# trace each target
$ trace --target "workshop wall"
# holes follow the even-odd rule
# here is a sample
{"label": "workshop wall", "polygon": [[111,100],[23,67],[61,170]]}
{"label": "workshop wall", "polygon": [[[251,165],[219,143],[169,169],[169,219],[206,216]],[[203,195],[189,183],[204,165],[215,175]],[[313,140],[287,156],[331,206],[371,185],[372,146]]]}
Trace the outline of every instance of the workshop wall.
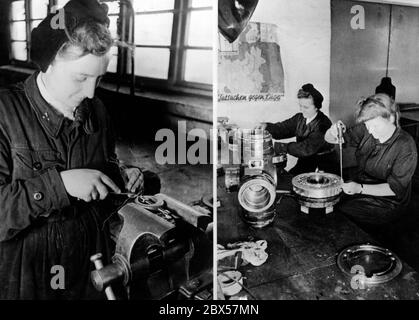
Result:
{"label": "workshop wall", "polygon": [[330,42],[330,0],[302,0],[298,1],[278,0],[264,0],[259,2],[250,21],[276,24],[278,28],[278,35],[285,80],[285,94],[279,102],[218,102],[218,116],[228,116],[231,123],[235,123],[242,127],[252,127],[258,123],[264,121],[276,122],[286,119],[298,112],[298,104],[297,93],[303,84],[310,82],[322,93],[325,99],[323,105],[323,112],[329,114]]}
{"label": "workshop wall", "polygon": [[[331,25],[332,29],[331,40],[331,63],[330,114],[333,121],[341,119],[348,123],[354,123],[355,104],[358,99],[373,94],[382,77],[386,77],[386,70],[396,89],[396,101],[400,103],[417,103],[419,99],[417,84],[419,80],[419,63],[417,56],[419,45],[417,39],[419,35],[419,7],[390,5],[388,1],[381,3],[369,3],[345,0],[332,0],[331,13]],[[361,3],[365,13],[365,27],[360,29],[351,27],[351,8]]]}

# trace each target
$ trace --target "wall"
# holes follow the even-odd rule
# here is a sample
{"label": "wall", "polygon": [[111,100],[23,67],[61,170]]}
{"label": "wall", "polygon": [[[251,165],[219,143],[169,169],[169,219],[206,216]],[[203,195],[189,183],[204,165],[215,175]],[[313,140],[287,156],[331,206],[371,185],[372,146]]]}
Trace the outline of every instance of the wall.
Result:
{"label": "wall", "polygon": [[[331,77],[330,102],[331,116],[332,120],[341,119],[349,123],[354,123],[355,103],[359,97],[366,97],[374,93],[376,86],[380,84],[380,79],[386,75],[388,50],[390,49],[388,64],[388,76],[392,78],[392,82],[396,87],[396,101],[403,103],[419,103],[418,87],[419,79],[419,60],[417,56],[419,44],[416,40],[419,36],[419,8],[413,7],[374,3],[362,3],[365,13],[365,29],[359,29],[353,30],[349,24],[352,17],[350,10],[353,5],[361,3],[357,1],[332,0]],[[391,38],[389,43],[389,33],[391,25]]]}
{"label": "wall", "polygon": [[260,0],[252,17],[251,21],[277,24],[279,31],[279,40],[285,80],[285,96],[278,102],[272,102],[254,103],[250,102],[218,103],[218,116],[228,116],[231,122],[243,127],[251,127],[262,121],[274,122],[283,120],[298,112],[298,101],[296,97],[299,88],[305,83],[311,82],[324,96],[323,110],[327,115],[329,110],[330,44],[330,0],[300,0],[296,1],[282,0]]}
{"label": "wall", "polygon": [[331,116],[333,121],[340,119],[347,123],[353,123],[356,110],[356,102],[361,97],[366,97],[374,93],[376,87],[380,82],[381,78],[385,76],[387,59],[390,10],[390,5],[371,3],[362,3],[365,13],[365,29],[352,29],[351,24],[352,17],[351,8],[358,3],[357,1],[337,0],[332,0],[332,9],[331,58],[331,83],[330,94]]}

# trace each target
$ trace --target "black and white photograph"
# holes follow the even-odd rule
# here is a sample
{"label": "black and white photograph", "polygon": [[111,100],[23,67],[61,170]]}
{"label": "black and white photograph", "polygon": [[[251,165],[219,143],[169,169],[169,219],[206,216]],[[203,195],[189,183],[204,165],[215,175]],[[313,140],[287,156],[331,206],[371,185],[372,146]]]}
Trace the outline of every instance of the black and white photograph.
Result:
{"label": "black and white photograph", "polygon": [[[419,300],[419,170],[418,166],[419,112],[419,0],[0,0],[0,300],[130,301],[143,318],[168,318],[219,317],[226,315],[264,316],[289,301],[344,300]],[[265,300],[283,301],[273,305]],[[109,308],[119,313],[123,308]]]}
{"label": "black and white photograph", "polygon": [[172,301],[213,299],[213,171],[210,151],[213,116],[213,2],[206,0],[0,0],[0,300],[153,300]]}
{"label": "black and white photograph", "polygon": [[419,300],[419,215],[419,185],[417,163],[419,100],[419,1],[285,0],[218,0],[217,79],[217,198],[220,204],[217,210],[217,299],[226,300]]}

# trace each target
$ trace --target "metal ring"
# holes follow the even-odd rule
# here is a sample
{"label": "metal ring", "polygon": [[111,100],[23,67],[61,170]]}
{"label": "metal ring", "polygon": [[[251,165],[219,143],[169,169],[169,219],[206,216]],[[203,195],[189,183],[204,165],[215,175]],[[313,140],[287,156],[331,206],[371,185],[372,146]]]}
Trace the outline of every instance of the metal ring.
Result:
{"label": "metal ring", "polygon": [[[353,269],[355,265],[351,265],[348,261],[351,255],[362,253],[362,252],[377,253],[382,255],[388,259],[388,263],[386,267],[382,270],[378,270],[370,275],[363,273],[363,283],[366,285],[372,285],[381,284],[389,281],[396,277],[401,272],[402,268],[402,263],[400,259],[393,252],[388,249],[373,245],[367,244],[361,245],[356,245],[346,248],[340,252],[337,258],[337,264],[340,270],[348,276],[354,277],[358,273],[362,273],[358,271],[355,274]],[[362,264],[358,266],[363,267]]]}
{"label": "metal ring", "polygon": [[162,207],[164,206],[164,201],[161,199],[156,198],[158,197],[147,195],[142,195],[135,198],[135,203],[146,209],[151,210],[157,210]]}
{"label": "metal ring", "polygon": [[333,174],[320,172],[311,172],[309,173],[305,173],[298,175],[292,179],[292,183],[294,192],[298,195],[309,198],[316,198],[321,199],[335,196],[341,193],[342,189],[342,182],[341,177]]}
{"label": "metal ring", "polygon": [[242,290],[243,280],[242,274],[238,271],[225,271],[227,272],[220,273],[218,276],[218,280],[220,284],[221,288],[223,292],[226,296],[232,296],[238,293]]}
{"label": "metal ring", "polygon": [[[238,198],[239,202],[244,209],[248,211],[257,213],[266,211],[274,204],[276,196],[276,187],[275,183],[271,177],[265,173],[260,174],[262,175],[250,176],[244,177],[244,181],[241,186],[238,193]],[[246,193],[249,190],[254,191],[251,189],[256,187],[260,187],[265,190],[266,190],[267,194],[265,195],[269,196],[269,200],[262,206],[258,207],[253,203],[246,197]]]}

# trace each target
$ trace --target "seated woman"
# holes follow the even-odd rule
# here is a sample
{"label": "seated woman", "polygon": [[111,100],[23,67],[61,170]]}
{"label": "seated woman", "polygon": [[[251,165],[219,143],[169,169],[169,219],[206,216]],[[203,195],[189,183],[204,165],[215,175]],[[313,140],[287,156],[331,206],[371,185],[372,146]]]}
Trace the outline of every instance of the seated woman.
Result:
{"label": "seated woman", "polygon": [[333,153],[333,146],[324,141],[324,134],[331,127],[331,122],[327,116],[319,110],[322,106],[323,98],[322,94],[311,84],[305,84],[298,92],[297,96],[299,100],[300,112],[289,119],[282,122],[274,123],[262,123],[260,127],[264,127],[271,134],[274,139],[282,139],[296,137],[296,142],[284,143],[275,142],[275,151],[287,153],[298,158],[298,162],[289,172],[294,175],[307,172],[312,172],[318,169],[323,171],[332,172],[336,171]]}
{"label": "seated woman", "polygon": [[357,125],[346,130],[345,126],[341,121],[333,125],[327,132],[325,136],[326,141],[333,143],[338,143],[338,127],[342,126],[344,145],[356,147],[357,170],[349,177],[343,174],[348,182],[343,184],[343,190],[345,194],[339,205],[340,210],[350,218],[363,227],[372,230],[378,226],[383,227],[395,221],[403,212],[410,200],[411,188],[411,180],[417,164],[417,152],[414,139],[398,126],[398,113],[396,105],[392,99],[385,94],[377,94],[359,102],[359,108],[356,120]]}

